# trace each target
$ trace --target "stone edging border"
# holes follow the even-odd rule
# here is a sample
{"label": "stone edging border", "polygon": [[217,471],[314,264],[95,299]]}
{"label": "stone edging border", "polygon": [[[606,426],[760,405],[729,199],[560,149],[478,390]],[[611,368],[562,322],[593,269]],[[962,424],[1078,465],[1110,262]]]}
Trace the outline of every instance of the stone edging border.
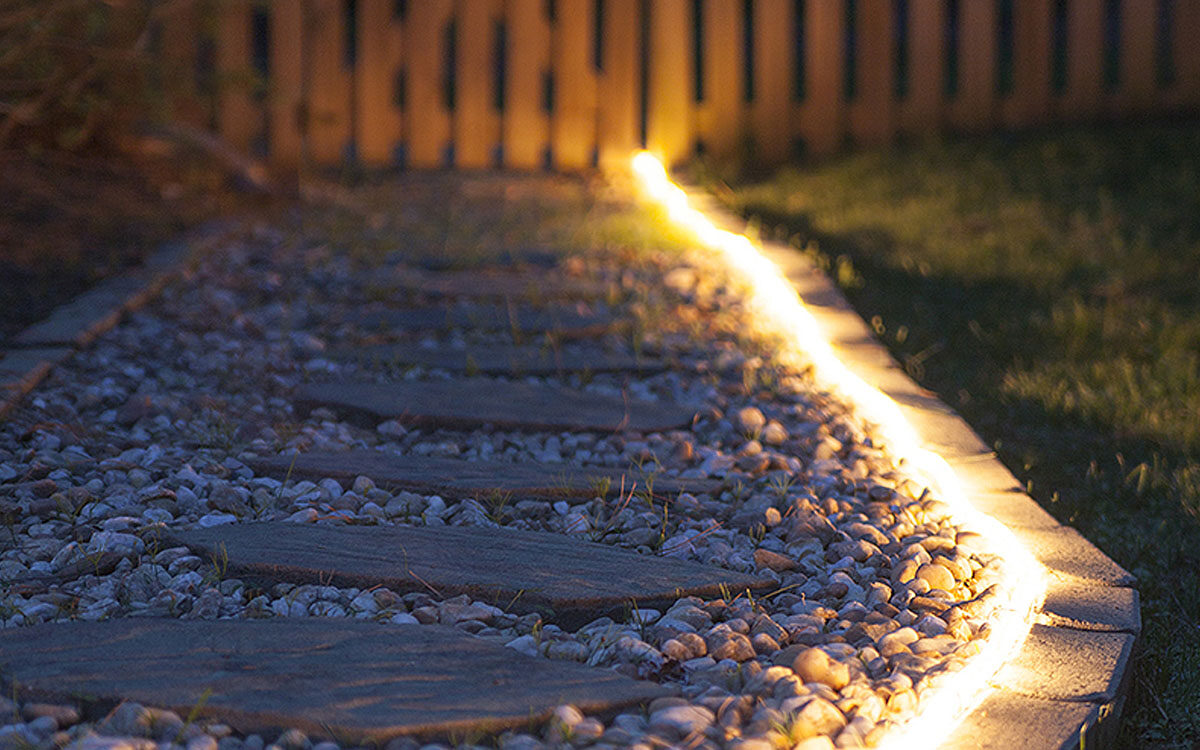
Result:
{"label": "stone edging border", "polygon": [[161,245],[149,255],[141,266],[104,280],[54,310],[50,316],[13,336],[0,351],[0,419],[5,418],[56,366],[112,328],[127,314],[141,308],[157,295],[169,280],[189,267],[196,260],[196,245],[209,242],[228,233],[234,225],[232,221],[219,219],[204,223]]}
{"label": "stone edging border", "polygon": [[[1035,748],[1049,750],[1115,746],[1120,714],[1129,691],[1134,650],[1142,626],[1135,579],[1073,529],[1060,524],[1034,501],[968,424],[933,393],[915,383],[876,339],[833,282],[804,255],[780,243],[762,241],[762,252],[782,270],[835,348],[839,359],[862,379],[894,400],[928,449],[946,458],[963,484],[971,505],[1005,524],[1047,569],[1047,594],[1037,620],[1021,651],[993,678],[993,691],[940,746],[944,750]],[[722,229],[742,234],[747,226],[709,194],[693,186],[684,186],[689,202]]]}

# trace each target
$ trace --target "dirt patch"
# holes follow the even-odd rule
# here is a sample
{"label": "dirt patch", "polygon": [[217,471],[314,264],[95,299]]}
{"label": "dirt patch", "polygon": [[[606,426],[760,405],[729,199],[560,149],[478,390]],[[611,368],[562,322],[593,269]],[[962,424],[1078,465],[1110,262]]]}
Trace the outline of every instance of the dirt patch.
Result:
{"label": "dirt patch", "polygon": [[13,149],[0,152],[0,267],[0,345],[16,332],[48,315],[56,307],[102,279],[138,264],[160,244],[188,227],[234,209],[234,196],[225,186],[225,176],[209,164],[165,151],[155,154],[31,152]]}

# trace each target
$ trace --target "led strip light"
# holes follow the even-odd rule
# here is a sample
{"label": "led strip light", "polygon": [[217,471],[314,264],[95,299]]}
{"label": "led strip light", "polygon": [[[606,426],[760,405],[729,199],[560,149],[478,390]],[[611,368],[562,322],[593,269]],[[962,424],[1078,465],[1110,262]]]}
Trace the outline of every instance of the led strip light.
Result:
{"label": "led strip light", "polygon": [[980,704],[991,690],[991,678],[1022,647],[1045,593],[1045,569],[1006,526],[972,507],[954,471],[942,457],[921,447],[921,439],[892,399],[860,378],[838,359],[818,325],[782,272],[744,235],[719,229],[701,212],[691,207],[684,191],[672,182],[659,159],[644,151],[634,155],[631,167],[641,193],[666,211],[670,221],[694,234],[699,243],[718,253],[734,276],[749,288],[748,307],[765,329],[782,335],[784,350],[775,353],[782,361],[811,364],[815,382],[850,403],[858,417],[873,426],[872,438],[895,459],[903,461],[905,472],[937,491],[937,498],[947,505],[952,522],[981,536],[975,548],[1001,558],[1000,589],[1008,598],[989,622],[991,634],[961,671],[937,675],[933,687],[924,692],[914,715],[887,733],[877,746],[887,749],[925,747],[944,741],[967,714]]}

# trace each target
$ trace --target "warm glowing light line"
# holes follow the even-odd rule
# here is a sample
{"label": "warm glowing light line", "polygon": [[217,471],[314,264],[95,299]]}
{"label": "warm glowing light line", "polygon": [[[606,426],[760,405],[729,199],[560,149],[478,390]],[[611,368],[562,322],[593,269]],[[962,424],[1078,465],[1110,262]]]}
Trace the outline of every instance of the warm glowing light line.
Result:
{"label": "warm glowing light line", "polygon": [[647,151],[633,156],[632,167],[640,191],[664,209],[672,222],[693,233],[701,244],[716,252],[733,274],[749,288],[748,305],[766,329],[782,334],[785,350],[776,353],[782,360],[811,365],[816,383],[845,399],[862,420],[872,425],[872,439],[902,464],[905,471],[937,491],[937,498],[946,504],[954,524],[981,535],[977,548],[1001,559],[999,586],[1002,604],[988,622],[992,633],[962,670],[940,674],[922,695],[916,714],[889,731],[876,747],[897,748],[926,747],[945,740],[962,719],[987,697],[993,676],[1022,647],[1045,592],[1045,569],[1007,527],[971,506],[955,472],[941,456],[923,448],[921,438],[892,399],[863,380],[840,361],[819,326],[783,273],[744,235],[719,229],[701,212],[690,206],[685,192],[671,181],[661,162]]}

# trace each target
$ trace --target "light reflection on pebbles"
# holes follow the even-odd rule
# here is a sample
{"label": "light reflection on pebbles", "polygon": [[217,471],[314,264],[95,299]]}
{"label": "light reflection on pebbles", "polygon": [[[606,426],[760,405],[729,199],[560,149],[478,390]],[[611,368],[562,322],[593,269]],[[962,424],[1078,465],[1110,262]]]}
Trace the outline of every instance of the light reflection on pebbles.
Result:
{"label": "light reflection on pebbles", "polygon": [[[149,615],[187,617],[345,616],[399,623],[445,623],[530,654],[578,661],[680,686],[680,698],[656,702],[648,717],[628,713],[605,725],[563,708],[543,738],[622,745],[674,743],[752,747],[810,740],[809,747],[865,745],[912,712],[937,675],[959,670],[988,634],[997,562],[961,543],[938,498],[905,477],[836,400],[770,357],[771,342],[752,338],[742,300],[703,259],[670,252],[598,253],[565,265],[574,272],[611,281],[613,311],[637,316],[634,335],[644,350],[678,358],[679,368],[652,377],[571,376],[569,384],[595,391],[695,403],[702,413],[692,430],[646,435],[585,435],[409,429],[393,421],[365,431],[321,410],[298,420],[287,401],[290,388],[311,377],[381,380],[398,375],[384,367],[336,361],[325,349],[355,333],[342,322],[365,293],[354,264],[324,250],[298,254],[275,230],[260,229],[207,258],[190,278],[167,288],[162,299],[58,370],[2,432],[0,478],[18,487],[2,499],[15,540],[0,552],[0,579],[35,578],[5,592],[0,609],[6,628],[39,621]],[[253,518],[288,519],[297,522],[507,526],[569,534],[650,554],[664,554],[744,571],[765,570],[780,582],[774,595],[755,598],[733,592],[724,600],[681,599],[666,611],[636,610],[622,623],[604,617],[574,632],[462,597],[440,600],[431,593],[287,585],[253,591],[183,549],[156,549],[147,525],[211,525]],[[331,480],[287,483],[253,475],[237,458],[286,450],[352,447],[399,453],[643,467],[642,472],[725,479],[721,493],[654,500],[632,492],[619,499],[547,502],[486,497],[460,501],[377,488],[364,476],[348,487]],[[37,584],[38,577],[95,562],[108,569],[61,584]],[[436,341],[488,341],[479,332],[450,331]],[[450,377],[412,368],[402,377]]]}

